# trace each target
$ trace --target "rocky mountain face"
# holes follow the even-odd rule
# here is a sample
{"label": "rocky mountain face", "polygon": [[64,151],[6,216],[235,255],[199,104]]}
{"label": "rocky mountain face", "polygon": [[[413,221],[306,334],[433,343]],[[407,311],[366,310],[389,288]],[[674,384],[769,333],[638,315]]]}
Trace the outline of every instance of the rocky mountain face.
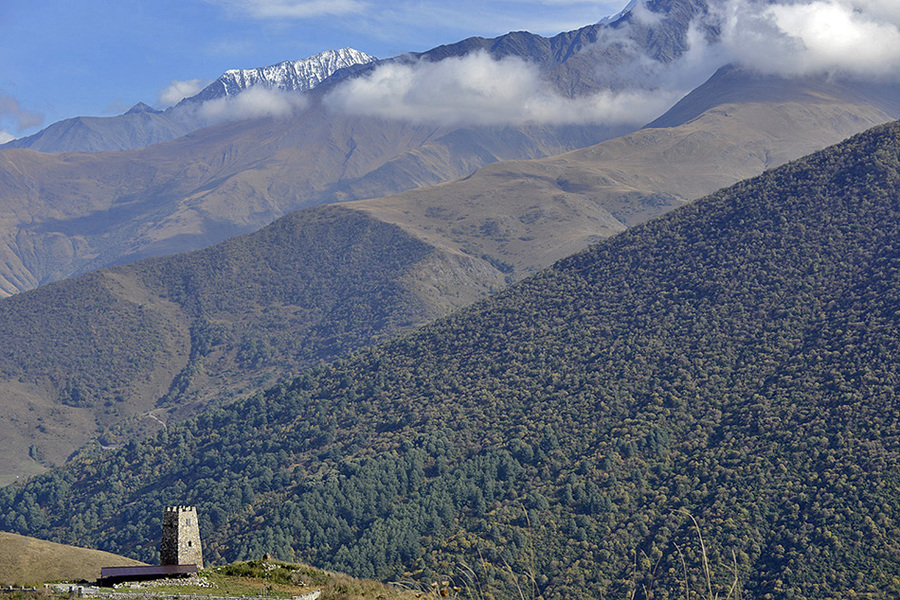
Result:
{"label": "rocky mountain face", "polygon": [[[482,50],[497,59],[518,57],[539,66],[546,79],[565,95],[575,97],[603,90],[614,90],[652,88],[660,83],[635,67],[645,59],[657,64],[667,64],[681,57],[689,48],[688,35],[692,24],[696,24],[710,42],[716,39],[719,31],[712,20],[707,21],[708,5],[707,0],[648,0],[642,3],[633,2],[620,13],[609,19],[548,38],[524,31],[514,32],[495,38],[475,37],[398,59],[435,61],[450,57],[458,57]],[[639,9],[648,11],[652,18],[639,17]]]}

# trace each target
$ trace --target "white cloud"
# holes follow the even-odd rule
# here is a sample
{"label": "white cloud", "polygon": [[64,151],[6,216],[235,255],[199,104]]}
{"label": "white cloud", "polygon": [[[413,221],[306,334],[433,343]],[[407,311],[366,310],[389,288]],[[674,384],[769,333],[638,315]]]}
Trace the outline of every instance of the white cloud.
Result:
{"label": "white cloud", "polygon": [[380,66],[367,76],[350,80],[339,86],[325,98],[330,108],[345,112],[444,125],[463,125],[612,123],[642,124],[669,106],[675,98],[667,92],[604,92],[574,99],[561,96],[541,78],[536,66],[514,57],[497,60],[482,52],[462,57],[449,58],[438,62],[418,61],[411,64],[392,63]]}
{"label": "white cloud", "polygon": [[876,17],[896,24],[900,23],[900,4],[894,0],[857,0],[852,4],[860,10]]}
{"label": "white cloud", "polygon": [[0,144],[3,144],[17,138],[17,137],[4,130],[0,130]]}
{"label": "white cloud", "polygon": [[0,92],[0,120],[6,121],[10,123],[14,126],[16,131],[20,133],[31,128],[42,126],[45,117],[42,114],[27,110],[22,108],[17,99],[4,93]]}
{"label": "white cloud", "polygon": [[192,79],[183,81],[173,80],[170,85],[159,93],[159,101],[162,106],[171,106],[176,104],[185,98],[193,96],[203,89],[209,82],[208,80],[198,79]]}
{"label": "white cloud", "polygon": [[773,3],[756,0],[729,0],[720,4],[718,11],[722,25],[722,42],[734,61],[765,73],[789,76],[822,75],[900,79],[900,4],[894,0],[802,0]]}
{"label": "white cloud", "polygon": [[[666,64],[642,54],[624,28],[608,28],[598,43],[615,45],[615,53],[624,59],[616,67],[607,67],[610,87],[625,89],[572,98],[559,93],[543,78],[537,66],[515,58],[495,59],[484,53],[434,62],[422,61],[384,64],[365,76],[343,82],[325,97],[330,109],[356,114],[445,125],[554,124],[596,123],[615,124],[643,124],[655,117],[725,64],[735,63],[773,74],[789,76],[828,75],[900,79],[900,0],[711,0],[710,23],[695,23],[688,33],[688,51],[676,60]],[[258,0],[242,4],[247,14],[301,16],[319,10],[319,3]],[[651,25],[661,19],[640,2],[633,8],[636,20]],[[211,105],[204,110],[219,115],[247,112],[237,104]],[[416,14],[427,9],[438,15],[455,11],[447,5],[437,6],[426,0],[417,4]],[[531,0],[520,4],[557,5],[578,4],[582,0]],[[362,10],[365,6],[361,1],[347,0],[333,4],[343,10]],[[712,25],[722,33],[719,41],[710,44],[707,25]],[[385,7],[380,16],[392,14],[393,9]],[[280,106],[279,100],[257,104]]]}
{"label": "white cloud", "polygon": [[180,113],[198,119],[205,125],[238,120],[269,117],[283,118],[291,115],[295,111],[303,109],[307,104],[306,98],[298,93],[293,93],[256,86],[248,89],[235,96],[225,97],[207,101],[198,104],[179,107]]}
{"label": "white cloud", "polygon": [[206,0],[210,3],[223,6],[234,13],[260,19],[298,19],[323,16],[339,16],[363,12],[368,7],[368,3],[361,0]]}

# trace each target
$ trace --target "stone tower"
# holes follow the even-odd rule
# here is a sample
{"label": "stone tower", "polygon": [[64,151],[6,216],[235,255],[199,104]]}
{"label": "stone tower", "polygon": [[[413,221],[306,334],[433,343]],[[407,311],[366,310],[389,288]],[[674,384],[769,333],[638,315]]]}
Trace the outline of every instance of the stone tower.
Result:
{"label": "stone tower", "polygon": [[162,533],[160,549],[160,565],[179,565],[196,564],[199,570],[203,568],[201,542],[196,508],[187,506],[166,507],[164,512]]}

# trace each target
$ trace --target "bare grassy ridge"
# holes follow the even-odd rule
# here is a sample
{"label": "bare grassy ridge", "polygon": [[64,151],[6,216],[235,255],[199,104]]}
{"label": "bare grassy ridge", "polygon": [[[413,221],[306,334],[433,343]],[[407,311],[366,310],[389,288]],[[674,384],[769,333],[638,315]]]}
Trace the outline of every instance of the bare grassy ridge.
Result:
{"label": "bare grassy ridge", "polygon": [[46,582],[64,580],[76,581],[85,580],[93,581],[99,577],[101,567],[142,565],[146,563],[98,550],[75,547],[5,532],[0,532],[0,584],[17,586],[38,584]]}
{"label": "bare grassy ridge", "polygon": [[793,81],[756,75],[737,69],[723,69],[655,122],[637,132],[567,153],[538,160],[502,161],[485,166],[468,177],[391,196],[357,201],[343,206],[360,210],[388,223],[393,223],[432,245],[486,257],[495,265],[509,265],[517,280],[598,241],[653,218],[717,190],[823,148],[870,127],[900,117],[896,88],[871,86],[862,102],[859,92],[837,82]]}

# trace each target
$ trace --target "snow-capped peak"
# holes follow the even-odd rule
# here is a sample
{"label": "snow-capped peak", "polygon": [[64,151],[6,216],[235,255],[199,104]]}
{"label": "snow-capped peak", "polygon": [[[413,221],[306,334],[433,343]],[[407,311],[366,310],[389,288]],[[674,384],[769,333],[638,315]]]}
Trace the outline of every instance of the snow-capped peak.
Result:
{"label": "snow-capped peak", "polygon": [[345,48],[337,50],[329,50],[301,60],[281,62],[270,66],[252,69],[236,69],[227,71],[220,77],[190,100],[207,100],[224,96],[232,96],[255,85],[263,85],[270,88],[288,91],[306,91],[315,87],[340,69],[367,64],[378,59],[375,57],[351,48]]}
{"label": "snow-capped peak", "polygon": [[602,19],[598,22],[598,25],[609,24],[613,23],[619,20],[635,8],[638,0],[631,0],[626,7],[617,13],[606,17]]}

